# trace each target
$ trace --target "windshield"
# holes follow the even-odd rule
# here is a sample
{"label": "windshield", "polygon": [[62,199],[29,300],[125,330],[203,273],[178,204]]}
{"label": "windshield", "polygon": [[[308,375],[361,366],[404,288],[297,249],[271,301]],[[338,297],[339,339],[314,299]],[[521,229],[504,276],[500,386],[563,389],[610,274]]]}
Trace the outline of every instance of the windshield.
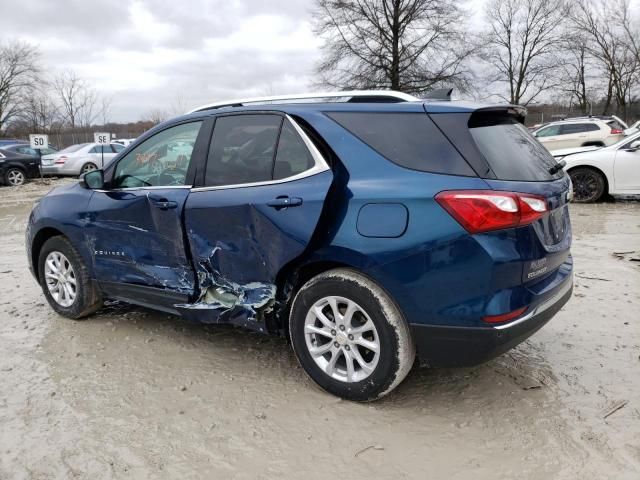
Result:
{"label": "windshield", "polygon": [[72,145],[58,152],[59,153],[71,153],[75,152],[79,150],[85,146],[89,144],[87,143],[84,143],[80,144]]}
{"label": "windshield", "polygon": [[548,170],[558,164],[553,157],[531,134],[528,129],[514,118],[508,115],[478,114],[472,116],[469,122],[469,130],[478,148],[483,155],[498,179],[502,180],[525,181],[546,181],[561,178],[564,174],[562,170],[552,175]]}

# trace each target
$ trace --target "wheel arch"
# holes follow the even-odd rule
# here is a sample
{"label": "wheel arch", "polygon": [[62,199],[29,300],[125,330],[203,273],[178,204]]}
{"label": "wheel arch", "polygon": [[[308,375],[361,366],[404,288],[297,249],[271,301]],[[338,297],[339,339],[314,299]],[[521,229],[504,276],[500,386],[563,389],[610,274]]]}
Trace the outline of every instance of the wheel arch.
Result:
{"label": "wheel arch", "polygon": [[57,229],[52,227],[44,227],[37,232],[34,237],[31,244],[31,260],[34,274],[37,280],[40,281],[38,267],[38,262],[41,249],[45,242],[51,238],[58,236],[62,236],[65,237],[64,233]]}
{"label": "wheel arch", "polygon": [[276,305],[271,321],[267,326],[269,331],[278,332],[284,335],[288,335],[288,318],[291,306],[297,292],[310,279],[324,272],[337,268],[347,268],[362,272],[365,264],[365,257],[357,252],[352,252],[330,255],[325,251],[325,255],[293,261],[280,270],[276,278]]}
{"label": "wheel arch", "polygon": [[610,190],[610,184],[609,179],[606,173],[601,169],[592,165],[588,164],[580,164],[572,166],[566,170],[568,174],[577,169],[582,168],[589,169],[594,171],[602,176],[604,181],[604,186],[605,190],[603,195],[608,195]]}

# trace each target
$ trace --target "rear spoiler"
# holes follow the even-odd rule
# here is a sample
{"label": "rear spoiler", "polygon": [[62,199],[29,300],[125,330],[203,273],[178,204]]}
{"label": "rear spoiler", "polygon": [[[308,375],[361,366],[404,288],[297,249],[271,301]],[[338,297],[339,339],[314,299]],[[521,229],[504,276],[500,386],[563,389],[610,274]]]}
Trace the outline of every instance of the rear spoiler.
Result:
{"label": "rear spoiler", "polygon": [[474,114],[479,113],[491,113],[504,114],[516,117],[520,123],[524,123],[527,113],[527,108],[522,106],[516,105],[494,105],[480,108],[473,112]]}

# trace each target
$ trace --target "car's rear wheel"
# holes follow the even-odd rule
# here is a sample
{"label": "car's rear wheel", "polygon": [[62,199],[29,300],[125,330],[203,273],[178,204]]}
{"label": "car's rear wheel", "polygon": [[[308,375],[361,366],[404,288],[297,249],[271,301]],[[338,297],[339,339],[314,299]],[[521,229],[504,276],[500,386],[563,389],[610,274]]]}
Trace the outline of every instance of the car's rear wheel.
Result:
{"label": "car's rear wheel", "polygon": [[605,192],[605,181],[603,175],[593,169],[583,167],[574,169],[569,172],[571,180],[573,185],[574,201],[580,203],[591,203],[599,201]]}
{"label": "car's rear wheel", "polygon": [[321,274],[308,281],[298,292],[293,302],[290,317],[290,334],[293,348],[304,370],[320,387],[333,394],[349,400],[368,401],[382,397],[392,390],[406,377],[414,362],[415,349],[407,324],[395,303],[384,290],[369,278],[352,270],[336,269]]}
{"label": "car's rear wheel", "polygon": [[61,236],[49,238],[43,245],[39,255],[38,274],[42,289],[48,302],[56,312],[68,318],[79,319],[96,311],[102,304],[102,299],[100,293],[89,276],[88,271],[80,256],[68,239]]}
{"label": "car's rear wheel", "polygon": [[93,164],[95,163],[88,162],[83,166],[81,170],[81,174],[84,174],[98,169],[97,165]]}
{"label": "car's rear wheel", "polygon": [[26,181],[26,176],[25,172],[21,169],[17,168],[9,168],[5,174],[5,181],[7,185],[12,186],[18,186],[23,185]]}

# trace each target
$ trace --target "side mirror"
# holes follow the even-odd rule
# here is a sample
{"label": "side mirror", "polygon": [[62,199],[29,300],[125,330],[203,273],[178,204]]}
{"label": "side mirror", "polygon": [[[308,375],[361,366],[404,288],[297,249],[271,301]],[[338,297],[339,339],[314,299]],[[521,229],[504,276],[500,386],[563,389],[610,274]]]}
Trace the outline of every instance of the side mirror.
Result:
{"label": "side mirror", "polygon": [[640,140],[636,140],[631,143],[627,149],[627,150],[631,151],[635,151],[639,149],[640,149]]}
{"label": "side mirror", "polygon": [[94,170],[83,174],[80,176],[79,183],[83,188],[92,189],[100,189],[104,187],[104,178],[102,170]]}

